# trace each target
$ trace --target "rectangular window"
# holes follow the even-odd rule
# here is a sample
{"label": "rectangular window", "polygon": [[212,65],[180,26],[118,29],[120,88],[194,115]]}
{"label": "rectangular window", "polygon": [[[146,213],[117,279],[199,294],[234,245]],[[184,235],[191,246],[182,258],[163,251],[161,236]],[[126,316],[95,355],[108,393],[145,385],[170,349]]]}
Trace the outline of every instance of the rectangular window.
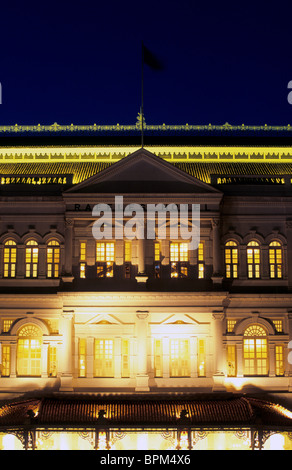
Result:
{"label": "rectangular window", "polygon": [[111,242],[98,242],[96,245],[96,251],[97,273],[97,277],[113,277],[113,269],[115,258],[115,244]]}
{"label": "rectangular window", "polygon": [[85,242],[80,242],[80,250],[79,259],[80,263],[79,265],[80,273],[80,277],[81,279],[85,279],[86,277],[86,270],[87,252],[87,243]]}
{"label": "rectangular window", "polygon": [[232,333],[234,329],[234,327],[237,322],[237,321],[232,319],[228,319],[227,322],[227,333]]}
{"label": "rectangular window", "polygon": [[129,340],[125,339],[123,339],[122,342],[122,365],[122,369],[121,373],[122,377],[130,377],[130,357],[129,344]]}
{"label": "rectangular window", "polygon": [[283,320],[273,320],[273,322],[275,326],[276,330],[278,333],[282,333],[283,331]]}
{"label": "rectangular window", "polygon": [[80,263],[79,267],[80,269],[80,277],[81,279],[85,279],[86,277],[86,263]]}
{"label": "rectangular window", "polygon": [[236,345],[228,345],[227,348],[227,376],[230,377],[236,377],[237,373],[236,360]]}
{"label": "rectangular window", "polygon": [[99,339],[101,340],[95,339],[94,356],[95,361],[94,366],[94,377],[114,377],[114,341],[110,339]]}
{"label": "rectangular window", "polygon": [[86,262],[87,260],[87,246],[86,242],[80,242],[80,262]]}
{"label": "rectangular window", "polygon": [[131,242],[125,242],[124,245],[124,261],[125,275],[125,279],[130,279],[131,277],[131,269],[132,253],[132,249]]}
{"label": "rectangular window", "polygon": [[190,363],[189,344],[189,340],[185,339],[174,339],[170,341],[170,377],[190,377]]}
{"label": "rectangular window", "polygon": [[155,339],[154,342],[154,371],[155,377],[162,377],[163,375],[163,352],[162,347],[163,349],[163,344],[162,339]]}
{"label": "rectangular window", "polygon": [[38,339],[29,339],[21,338],[18,340],[17,355],[18,363],[17,374],[20,376],[41,376],[41,341]]}
{"label": "rectangular window", "polygon": [[237,244],[233,241],[230,241],[226,243],[225,248],[225,259],[226,277],[227,279],[234,278],[234,279],[238,278],[238,248]]}
{"label": "rectangular window", "polygon": [[48,373],[49,377],[56,377],[57,375],[57,349],[55,346],[51,346],[50,344],[48,351]]}
{"label": "rectangular window", "polygon": [[282,248],[279,242],[272,242],[271,244],[270,242],[269,253],[270,274],[270,278],[275,279],[273,278],[278,278],[278,279],[282,278]]}
{"label": "rectangular window", "polygon": [[12,244],[16,245],[15,244],[14,242],[8,242],[5,247],[4,250],[4,274],[3,272],[4,277],[9,277],[14,278],[16,274],[16,256],[17,250],[16,252],[16,247],[12,247]]}
{"label": "rectangular window", "polygon": [[200,242],[198,248],[198,278],[203,280],[204,276],[205,267],[204,262],[204,243],[202,242]]}
{"label": "rectangular window", "polygon": [[4,333],[10,332],[9,331],[11,326],[13,322],[13,320],[5,320],[7,319],[3,320],[2,331]]}
{"label": "rectangular window", "polygon": [[275,353],[276,371],[276,376],[283,376],[284,374],[284,346],[282,345],[276,345],[275,349]]}
{"label": "rectangular window", "polygon": [[86,377],[86,338],[79,338],[78,351],[78,370],[79,368],[78,376],[81,377]]}
{"label": "rectangular window", "polygon": [[11,357],[10,350],[10,345],[2,345],[2,365],[1,376],[4,377],[9,377],[10,375],[10,362],[11,364],[10,357]]}
{"label": "rectangular window", "polygon": [[38,265],[38,247],[34,247],[30,246],[26,248],[25,255],[25,261],[26,265],[25,269],[26,273],[25,274],[27,278],[31,277],[35,278],[37,277]]}
{"label": "rectangular window", "polygon": [[155,242],[154,245],[154,275],[156,279],[159,279],[161,276],[161,255],[160,244],[159,242]]}
{"label": "rectangular window", "polygon": [[248,376],[257,375],[268,375],[268,353],[267,342],[266,338],[255,338],[249,339],[244,339],[243,353],[244,357],[244,374]]}
{"label": "rectangular window", "polygon": [[171,275],[172,278],[183,278],[187,277],[188,273],[188,266],[189,256],[188,243],[180,242],[171,242],[170,245],[170,253]]}
{"label": "rectangular window", "polygon": [[206,375],[206,362],[205,355],[206,357],[205,348],[205,340],[203,339],[198,339],[198,376],[201,377],[205,377]]}
{"label": "rectangular window", "polygon": [[257,249],[258,243],[256,242],[251,242],[248,244],[247,253],[247,265],[248,271],[247,269],[248,278],[250,279],[254,278],[259,279],[260,277],[260,250],[259,246]]}
{"label": "rectangular window", "polygon": [[50,278],[58,278],[59,276],[60,254],[60,248],[58,242],[54,241],[50,241],[48,245],[47,250],[47,277]]}

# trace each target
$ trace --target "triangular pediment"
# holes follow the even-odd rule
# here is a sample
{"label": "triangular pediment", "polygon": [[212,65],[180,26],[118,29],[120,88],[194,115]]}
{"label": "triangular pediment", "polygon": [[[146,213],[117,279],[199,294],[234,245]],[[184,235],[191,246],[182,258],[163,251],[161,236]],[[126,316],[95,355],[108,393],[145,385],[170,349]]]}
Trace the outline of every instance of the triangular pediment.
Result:
{"label": "triangular pediment", "polygon": [[97,193],[113,193],[115,194],[126,193],[201,193],[220,194],[220,191],[175,167],[174,165],[166,161],[143,148],[142,148],[115,163],[106,169],[73,187],[66,191],[66,193],[92,194]]}
{"label": "triangular pediment", "polygon": [[198,324],[198,323],[195,319],[188,315],[184,314],[176,313],[178,314],[173,314],[165,319],[165,320],[161,323],[165,325],[182,324]]}
{"label": "triangular pediment", "polygon": [[98,315],[88,321],[87,324],[98,325],[121,325],[122,323],[121,321],[114,316],[109,314],[98,314]]}

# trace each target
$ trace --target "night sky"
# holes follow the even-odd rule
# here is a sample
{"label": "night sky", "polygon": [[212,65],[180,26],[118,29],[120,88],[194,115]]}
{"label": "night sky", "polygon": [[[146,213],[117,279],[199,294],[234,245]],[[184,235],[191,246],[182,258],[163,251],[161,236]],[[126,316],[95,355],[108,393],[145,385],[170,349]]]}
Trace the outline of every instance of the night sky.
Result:
{"label": "night sky", "polygon": [[280,125],[292,124],[292,106],[287,102],[288,83],[292,78],[292,6],[285,2],[215,2],[187,0],[107,1],[18,1],[2,2],[0,9],[0,81],[2,85],[2,103],[0,107],[0,124],[88,124],[135,124],[141,103],[141,41],[165,63],[162,71],[154,71],[144,66],[144,102],[145,120],[147,124],[213,124]]}

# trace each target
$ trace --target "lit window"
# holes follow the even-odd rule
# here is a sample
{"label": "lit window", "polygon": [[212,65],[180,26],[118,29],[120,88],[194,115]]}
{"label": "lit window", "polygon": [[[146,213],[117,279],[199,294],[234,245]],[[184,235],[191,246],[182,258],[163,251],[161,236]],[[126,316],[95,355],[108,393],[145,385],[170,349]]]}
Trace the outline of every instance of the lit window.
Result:
{"label": "lit window", "polygon": [[132,247],[131,242],[127,242],[127,240],[124,244],[124,261],[125,277],[126,279],[130,279],[131,277],[131,269],[132,251]]}
{"label": "lit window", "polygon": [[33,277],[31,278],[36,278],[38,274],[38,252],[39,254],[38,246],[37,242],[33,240],[29,240],[26,245],[25,256],[25,263],[26,267],[25,272],[25,276],[28,278]]}
{"label": "lit window", "polygon": [[85,279],[86,277],[86,270],[87,252],[87,246],[86,242],[80,242],[80,252],[79,259],[80,263],[79,265],[80,273],[80,277],[81,279]]}
{"label": "lit window", "polygon": [[4,249],[4,270],[3,274],[5,278],[14,278],[16,274],[16,255],[17,253],[16,242],[12,240],[9,240],[5,242]]}
{"label": "lit window", "polygon": [[232,333],[234,329],[234,327],[237,321],[235,320],[228,319],[227,322],[227,331],[228,333]]}
{"label": "lit window", "polygon": [[205,377],[206,375],[206,361],[205,344],[205,340],[203,339],[198,339],[198,376],[201,377]]}
{"label": "lit window", "polygon": [[111,242],[98,242],[96,245],[96,251],[97,273],[97,277],[113,277],[113,269],[115,258],[115,244]]}
{"label": "lit window", "polygon": [[155,339],[154,342],[154,373],[155,377],[162,377],[163,375],[163,352],[162,350],[163,346],[162,339]]}
{"label": "lit window", "polygon": [[129,377],[130,375],[130,363],[129,358],[130,360],[129,349],[129,340],[125,339],[122,339],[122,365],[121,376],[124,377]]}
{"label": "lit window", "polygon": [[4,333],[10,332],[9,331],[11,326],[13,322],[13,320],[5,320],[7,319],[3,320],[2,331]]}
{"label": "lit window", "polygon": [[2,368],[0,372],[0,375],[3,377],[9,377],[10,375],[10,367],[11,359],[10,345],[7,345],[3,344],[2,347]]}
{"label": "lit window", "polygon": [[198,277],[199,279],[203,279],[204,277],[205,266],[204,261],[204,243],[202,242],[200,242],[198,248]]}
{"label": "lit window", "polygon": [[52,240],[48,243],[47,250],[47,277],[50,278],[55,278],[59,277],[60,259],[60,246],[57,240]]}
{"label": "lit window", "polygon": [[275,362],[276,372],[276,376],[283,376],[284,374],[284,346],[282,345],[276,345],[275,348]]}
{"label": "lit window", "polygon": [[96,339],[94,349],[94,377],[114,377],[114,351],[113,349],[114,345],[114,341],[110,339],[102,339],[100,340]]}
{"label": "lit window", "polygon": [[250,376],[261,375],[268,375],[268,347],[266,333],[263,327],[259,325],[252,325],[245,330],[244,335],[243,345],[244,367],[244,375]]}
{"label": "lit window", "polygon": [[276,241],[274,241],[270,243],[269,248],[269,259],[270,273],[270,277],[271,279],[278,278],[278,279],[282,278],[282,247],[280,243]]}
{"label": "lit window", "polygon": [[237,373],[236,364],[236,345],[227,345],[227,376],[230,377],[236,377]]}
{"label": "lit window", "polygon": [[56,377],[57,375],[57,350],[56,346],[49,345],[48,352],[48,376],[51,377]]}
{"label": "lit window", "polygon": [[155,242],[154,245],[154,275],[156,279],[159,279],[161,276],[161,251],[160,244],[159,242]]}
{"label": "lit window", "polygon": [[79,371],[78,376],[81,377],[86,377],[86,338],[79,338],[79,346],[78,344],[79,350],[78,349],[79,354]]}
{"label": "lit window", "polygon": [[17,355],[17,372],[18,376],[41,376],[41,353],[42,335],[41,330],[37,327],[33,325],[27,325],[22,328],[18,334]]}
{"label": "lit window", "polygon": [[238,278],[238,248],[237,244],[233,241],[230,241],[225,244],[225,264],[226,278],[234,278],[234,279]]}
{"label": "lit window", "polygon": [[188,243],[178,242],[172,242],[170,245],[170,252],[171,274],[171,278],[183,278],[187,277],[188,273],[188,266],[189,256]]}
{"label": "lit window", "polygon": [[252,241],[248,243],[247,248],[247,262],[248,274],[248,278],[260,278],[260,252],[259,243],[255,241]]}
{"label": "lit window", "polygon": [[273,322],[275,326],[276,330],[278,333],[282,333],[283,331],[283,320],[273,320]]}
{"label": "lit window", "polygon": [[171,339],[170,342],[170,377],[186,377],[190,376],[190,361],[189,344],[189,340],[185,339]]}

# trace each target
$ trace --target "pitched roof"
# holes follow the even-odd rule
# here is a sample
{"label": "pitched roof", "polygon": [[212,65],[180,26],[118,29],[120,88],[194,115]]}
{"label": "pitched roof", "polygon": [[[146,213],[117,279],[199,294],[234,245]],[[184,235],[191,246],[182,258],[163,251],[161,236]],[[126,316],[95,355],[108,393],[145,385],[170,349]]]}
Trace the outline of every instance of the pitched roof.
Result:
{"label": "pitched roof", "polygon": [[248,427],[254,425],[261,425],[266,428],[275,427],[292,429],[292,413],[282,406],[259,399],[240,396],[231,396],[224,397],[208,397],[202,398],[186,396],[182,397],[156,396],[151,397],[139,396],[130,396],[76,397],[71,398],[61,397],[54,397],[26,400],[3,405],[0,409],[0,427],[21,426],[28,424],[33,424],[37,426],[45,426],[58,427],[75,425],[80,427],[102,425],[115,427],[164,426],[176,426],[180,424],[195,427],[238,427]]}
{"label": "pitched roof", "polygon": [[[220,162],[216,163],[200,162],[177,162],[172,164],[181,170],[205,183],[211,183],[211,175],[292,175],[292,163],[286,162],[272,163],[256,163]],[[61,162],[51,163],[47,162],[39,163],[0,163],[0,175],[46,175],[51,174],[64,175],[68,174],[73,175],[73,184],[77,184],[82,182],[112,165],[110,162]]]}
{"label": "pitched roof", "polygon": [[138,149],[138,150],[120,160],[96,175],[66,191],[69,193],[120,192],[138,192],[177,192],[208,193],[219,194],[218,190],[206,184],[199,179],[175,166],[145,149]]}

